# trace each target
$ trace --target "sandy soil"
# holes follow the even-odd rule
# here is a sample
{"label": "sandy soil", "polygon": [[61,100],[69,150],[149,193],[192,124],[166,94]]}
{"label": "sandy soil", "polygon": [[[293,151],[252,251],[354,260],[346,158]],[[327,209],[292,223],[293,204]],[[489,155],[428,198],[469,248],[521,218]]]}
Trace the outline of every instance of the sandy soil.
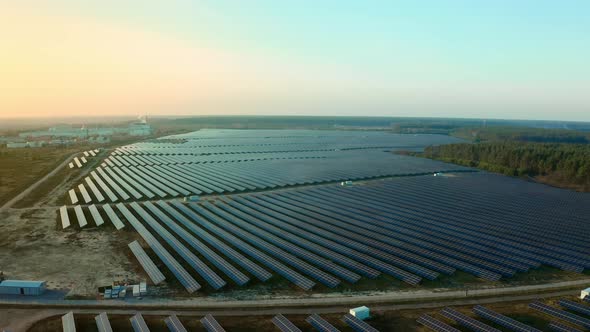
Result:
{"label": "sandy soil", "polygon": [[125,253],[126,245],[130,241],[128,232],[113,236],[110,228],[80,230],[72,229],[65,231],[60,229],[57,224],[55,208],[51,208],[9,209],[0,214],[0,262],[0,266],[6,278],[17,279],[46,280],[50,289],[68,289],[68,296],[96,294],[96,286],[110,284],[114,277],[119,279],[123,276],[133,279],[141,279],[134,272],[133,264]]}

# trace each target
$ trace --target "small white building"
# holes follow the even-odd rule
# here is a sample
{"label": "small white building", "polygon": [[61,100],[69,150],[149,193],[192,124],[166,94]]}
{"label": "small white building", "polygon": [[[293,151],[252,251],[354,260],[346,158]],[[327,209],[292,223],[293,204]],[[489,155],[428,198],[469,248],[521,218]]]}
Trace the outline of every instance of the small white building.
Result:
{"label": "small white building", "polygon": [[14,280],[5,280],[0,283],[0,294],[21,295],[40,295],[44,293],[46,288],[46,281],[36,281]]}
{"label": "small white building", "polygon": [[589,297],[590,300],[590,288],[585,288],[587,289],[582,290],[580,294],[580,299],[586,299],[584,298]]}
{"label": "small white building", "polygon": [[353,316],[361,320],[364,320],[370,317],[370,312],[369,308],[365,306],[361,306],[356,308],[350,309],[349,313]]}

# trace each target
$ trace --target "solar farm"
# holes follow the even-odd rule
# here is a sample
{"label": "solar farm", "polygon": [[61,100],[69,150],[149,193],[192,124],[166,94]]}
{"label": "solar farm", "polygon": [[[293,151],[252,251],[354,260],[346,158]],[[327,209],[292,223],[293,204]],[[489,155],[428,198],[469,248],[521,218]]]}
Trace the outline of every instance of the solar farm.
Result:
{"label": "solar farm", "polygon": [[66,204],[58,212],[59,226],[66,231],[82,231],[103,228],[114,236],[122,232],[136,238],[124,250],[153,285],[169,284],[185,294],[212,293],[269,285],[269,289],[310,293],[329,291],[371,290],[372,285],[387,285],[386,289],[403,289],[435,284],[439,280],[452,280],[456,274],[491,286],[520,277],[531,271],[546,267],[581,274],[590,267],[590,226],[585,219],[590,213],[590,196],[440,162],[395,154],[395,150],[418,150],[429,144],[452,143],[455,138],[432,135],[396,135],[379,132],[280,130],[203,130],[120,147],[111,152],[84,180],[69,191]]}

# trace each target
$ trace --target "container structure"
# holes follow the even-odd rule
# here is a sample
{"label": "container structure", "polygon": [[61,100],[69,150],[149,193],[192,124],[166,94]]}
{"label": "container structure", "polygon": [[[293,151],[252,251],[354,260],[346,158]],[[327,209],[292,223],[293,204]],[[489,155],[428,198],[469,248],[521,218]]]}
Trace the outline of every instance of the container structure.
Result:
{"label": "container structure", "polygon": [[40,295],[44,293],[46,289],[46,281],[36,281],[14,280],[5,280],[0,283],[0,294],[15,295],[28,295],[35,296]]}
{"label": "container structure", "polygon": [[365,306],[363,306],[359,307],[350,309],[349,313],[353,316],[357,318],[357,319],[364,320],[370,317],[370,312],[369,308]]}
{"label": "container structure", "polygon": [[585,299],[585,298],[590,296],[590,288],[585,288],[587,289],[582,290],[580,294],[580,299]]}

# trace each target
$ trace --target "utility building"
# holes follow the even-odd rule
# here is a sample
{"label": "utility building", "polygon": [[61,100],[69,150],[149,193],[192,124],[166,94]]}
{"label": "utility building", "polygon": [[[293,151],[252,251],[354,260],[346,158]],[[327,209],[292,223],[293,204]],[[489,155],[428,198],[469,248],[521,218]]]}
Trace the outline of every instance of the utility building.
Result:
{"label": "utility building", "polygon": [[34,281],[12,280],[5,280],[0,283],[0,294],[21,295],[40,295],[44,293],[46,288],[46,281]]}

